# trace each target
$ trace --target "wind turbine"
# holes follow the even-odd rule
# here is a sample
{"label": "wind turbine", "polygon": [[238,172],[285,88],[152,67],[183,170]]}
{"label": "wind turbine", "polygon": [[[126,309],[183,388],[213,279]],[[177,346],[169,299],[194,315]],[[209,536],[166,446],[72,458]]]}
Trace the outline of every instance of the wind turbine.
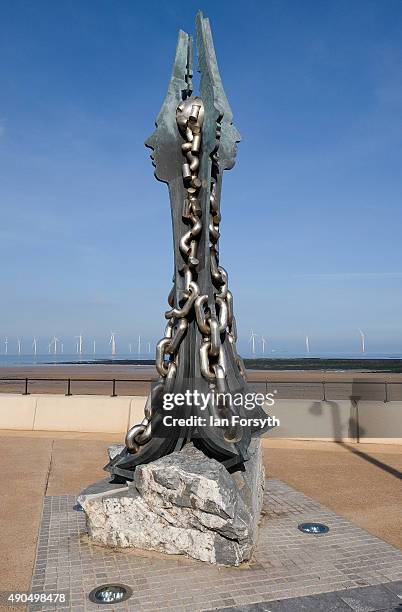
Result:
{"label": "wind turbine", "polygon": [[132,343],[129,343],[129,352],[131,355],[132,351]]}
{"label": "wind turbine", "polygon": [[77,352],[77,354],[82,355],[83,349],[83,337],[81,332],[79,336],[76,336],[77,340],[76,346]]}
{"label": "wind turbine", "polygon": [[307,354],[311,354],[310,353],[309,336],[306,335],[305,342],[306,346],[306,350]]}
{"label": "wind turbine", "polygon": [[148,342],[148,354],[152,353],[151,352],[151,342]]}
{"label": "wind turbine", "polygon": [[365,333],[359,328],[358,330],[360,335],[361,341],[361,352],[364,353],[365,353]]}
{"label": "wind turbine", "polygon": [[94,338],[93,343],[93,355],[96,355],[96,341]]}
{"label": "wind turbine", "polygon": [[64,352],[64,344],[65,343],[61,342],[60,346],[61,350],[62,355]]}
{"label": "wind turbine", "polygon": [[57,353],[57,344],[59,341],[59,339],[55,336],[54,336],[51,343],[53,346],[53,352],[55,356]]}
{"label": "wind turbine", "polygon": [[116,345],[115,336],[115,332],[110,332],[111,334],[109,342],[110,345],[111,343],[111,352],[112,356],[115,356],[116,354]]}
{"label": "wind turbine", "polygon": [[266,338],[262,336],[261,338],[262,348],[262,354],[265,355],[265,345],[267,342]]}
{"label": "wind turbine", "polygon": [[250,343],[251,341],[252,349],[252,353],[254,357],[256,355],[255,346],[255,340],[258,336],[251,330],[251,335],[249,341]]}
{"label": "wind turbine", "polygon": [[9,354],[8,353],[8,339],[9,338],[5,337],[5,343],[4,341],[5,347],[5,355]]}
{"label": "wind turbine", "polygon": [[141,353],[141,337],[139,334],[138,339],[138,355],[142,354]]}
{"label": "wind turbine", "polygon": [[37,356],[37,339],[35,336],[33,339],[32,347],[34,356]]}
{"label": "wind turbine", "polygon": [[20,357],[21,353],[21,339],[19,338],[17,338],[18,350],[18,354]]}

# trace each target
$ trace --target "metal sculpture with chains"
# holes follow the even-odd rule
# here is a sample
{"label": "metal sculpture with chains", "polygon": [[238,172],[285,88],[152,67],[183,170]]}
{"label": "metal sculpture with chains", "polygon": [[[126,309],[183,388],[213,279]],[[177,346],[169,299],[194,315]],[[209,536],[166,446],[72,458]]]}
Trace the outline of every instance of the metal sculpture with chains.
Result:
{"label": "metal sculpture with chains", "polygon": [[[220,202],[223,171],[233,168],[240,135],[232,122],[232,113],[221,82],[208,19],[198,12],[196,21],[199,70],[201,74],[199,96],[192,96],[192,37],[180,30],[172,74],[166,97],[156,121],[156,130],[145,144],[154,151],[152,156],[156,179],[168,183],[173,223],[174,268],[173,286],[168,299],[170,309],[164,314],[167,321],[165,335],[156,346],[156,367],[159,377],[147,400],[142,421],[127,432],[124,450],[104,468],[119,478],[132,479],[136,465],[150,462],[181,448],[190,441],[231,470],[241,467],[248,457],[247,451],[252,435],[258,430],[232,423],[232,415],[248,418],[265,418],[265,413],[257,406],[250,411],[241,406],[235,407],[227,400],[228,395],[248,393],[243,362],[236,349],[237,334],[232,295],[228,287],[228,274],[219,261]],[[163,403],[164,394],[178,394],[190,390],[212,398],[201,416],[201,408],[193,403],[173,408],[170,413],[173,419],[202,416],[206,426],[165,427],[162,420],[166,413]],[[221,427],[210,424],[210,417],[226,418],[230,425]]]}

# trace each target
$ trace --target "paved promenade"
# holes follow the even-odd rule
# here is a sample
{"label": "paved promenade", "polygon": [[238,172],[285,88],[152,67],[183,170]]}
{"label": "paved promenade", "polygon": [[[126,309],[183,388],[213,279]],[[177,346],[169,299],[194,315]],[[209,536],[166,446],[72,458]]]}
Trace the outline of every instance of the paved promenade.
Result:
{"label": "paved promenade", "polygon": [[[129,585],[133,590],[133,596],[127,602],[107,608],[114,610],[192,612],[229,607],[234,610],[247,604],[338,591],[346,606],[351,589],[383,585],[383,596],[376,609],[399,604],[397,594],[385,590],[384,585],[402,579],[402,552],[332,512],[315,501],[278,480],[268,479],[257,548],[252,561],[238,568],[220,567],[179,556],[171,556],[141,551],[113,550],[94,544],[87,538],[84,514],[74,509],[76,502],[75,496],[53,496],[45,497],[36,564],[32,584],[33,591],[67,591],[70,611],[78,612],[100,609],[97,605],[88,601],[88,593],[98,585],[111,582]],[[326,535],[306,535],[297,529],[299,523],[312,520],[323,522],[331,529]],[[29,611],[43,610],[42,606],[31,605]]]}
{"label": "paved promenade", "polygon": [[[74,496],[89,483],[104,476],[101,468],[105,461],[107,445],[121,441],[121,435],[71,434],[44,432],[0,432],[0,448],[2,459],[0,509],[2,540],[0,546],[0,573],[2,590],[26,591],[30,588],[43,503],[49,509],[49,503],[64,503],[75,523],[84,517],[70,508]],[[396,548],[402,549],[402,519],[400,509],[402,505],[402,447],[389,445],[339,444],[327,442],[306,442],[275,440],[264,440],[267,475],[274,481],[280,480],[310,498],[312,504],[322,504],[336,515],[354,523]],[[253,602],[267,600],[263,592]],[[233,607],[227,598],[227,603],[221,602],[220,607]],[[187,561],[181,558],[173,562],[186,565]],[[389,581],[398,574],[388,574]],[[294,524],[289,528],[294,536]],[[376,539],[380,548],[384,544]]]}

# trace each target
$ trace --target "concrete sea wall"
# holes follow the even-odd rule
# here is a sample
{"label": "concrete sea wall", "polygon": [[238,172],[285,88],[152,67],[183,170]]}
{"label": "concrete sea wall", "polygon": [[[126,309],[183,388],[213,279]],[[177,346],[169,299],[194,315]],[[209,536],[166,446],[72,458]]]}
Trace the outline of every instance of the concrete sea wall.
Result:
{"label": "concrete sea wall", "polygon": [[[351,440],[359,442],[393,443],[402,444],[402,400],[393,402],[338,400],[323,401],[304,399],[284,399],[276,401],[274,406],[267,410],[270,415],[275,416],[280,420],[280,426],[270,431],[268,435],[277,438],[317,439],[324,440]],[[133,424],[142,420],[146,396],[126,396],[110,397],[103,395],[84,395],[64,396],[56,394],[30,395],[0,394],[0,429],[8,430],[82,432],[123,433]]]}

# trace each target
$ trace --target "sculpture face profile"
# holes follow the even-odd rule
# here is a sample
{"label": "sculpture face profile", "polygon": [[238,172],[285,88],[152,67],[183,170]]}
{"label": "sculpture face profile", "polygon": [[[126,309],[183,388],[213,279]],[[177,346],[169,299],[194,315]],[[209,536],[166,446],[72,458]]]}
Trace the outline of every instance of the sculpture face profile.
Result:
{"label": "sculpture face profile", "polygon": [[[239,469],[248,458],[247,451],[252,435],[257,432],[234,423],[232,417],[265,418],[265,414],[259,406],[250,411],[241,406],[236,407],[223,399],[225,395],[247,394],[247,387],[243,363],[236,350],[237,335],[232,295],[228,287],[228,276],[219,259],[220,203],[223,171],[233,168],[240,134],[233,123],[233,117],[220,77],[209,22],[199,11],[196,18],[198,57],[198,65],[201,75],[199,95],[193,95],[192,86],[193,40],[187,33],[180,31],[170,80],[166,96],[156,120],[156,129],[144,144],[151,149],[156,178],[168,184],[173,223],[174,283],[168,299],[170,309],[164,314],[167,321],[165,335],[156,346],[156,367],[159,377],[147,400],[143,421],[129,429],[126,438],[126,448],[104,468],[119,478],[132,479],[136,465],[150,462],[179,449],[190,440],[207,455],[220,461],[229,469]],[[189,401],[168,411],[172,419],[186,417],[201,418],[207,422],[205,426],[190,425],[166,428],[164,424],[166,394],[177,394],[189,391],[202,393],[210,398],[207,406],[202,408]],[[227,419],[228,425],[219,427],[210,424],[215,416]]]}

